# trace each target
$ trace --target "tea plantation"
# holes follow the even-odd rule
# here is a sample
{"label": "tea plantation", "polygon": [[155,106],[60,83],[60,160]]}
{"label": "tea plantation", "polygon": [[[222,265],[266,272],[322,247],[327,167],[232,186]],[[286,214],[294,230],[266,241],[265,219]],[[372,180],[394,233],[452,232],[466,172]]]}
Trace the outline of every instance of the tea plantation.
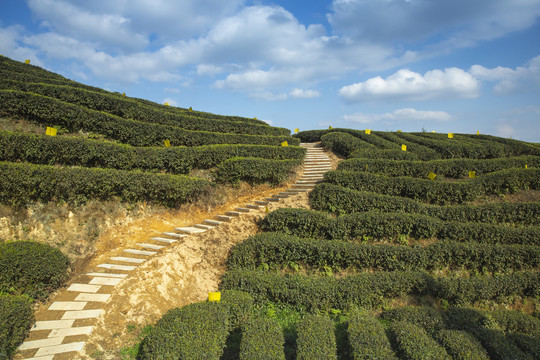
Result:
{"label": "tea plantation", "polygon": [[229,254],[226,272],[221,281],[221,302],[204,302],[169,311],[140,345],[139,359],[181,358],[230,359],[538,359],[540,352],[540,169],[540,149],[534,145],[514,140],[482,135],[387,132],[333,129],[301,132],[295,135],[304,142],[321,141],[323,147],[346,159],[309,193],[310,209],[282,208],[268,214],[259,224],[261,232],[236,245]]}

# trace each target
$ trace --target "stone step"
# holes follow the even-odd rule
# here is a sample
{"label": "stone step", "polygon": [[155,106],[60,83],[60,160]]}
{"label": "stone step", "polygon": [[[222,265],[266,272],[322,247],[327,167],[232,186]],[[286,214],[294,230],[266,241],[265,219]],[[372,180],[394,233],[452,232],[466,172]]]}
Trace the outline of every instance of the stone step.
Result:
{"label": "stone step", "polygon": [[147,256],[151,256],[157,254],[157,252],[153,251],[138,250],[132,249],[126,249],[122,252],[133,254]]}
{"label": "stone step", "polygon": [[119,284],[123,279],[112,278],[102,277],[96,277],[92,279],[89,284],[98,285],[115,286]]}
{"label": "stone step", "polygon": [[68,287],[67,291],[81,292],[90,293],[94,293],[98,292],[101,287],[100,285],[81,284],[75,283],[73,284],[72,284]]}
{"label": "stone step", "polygon": [[240,212],[238,211],[229,211],[225,212],[225,215],[233,217],[236,217],[240,216]]}
{"label": "stone step", "polygon": [[117,257],[111,257],[110,260],[115,261],[123,262],[134,263],[139,264],[147,260],[145,259],[135,258],[129,257],[125,257],[119,256]]}
{"label": "stone step", "polygon": [[310,188],[296,188],[295,191],[300,192],[306,192],[312,189]]}
{"label": "stone step", "polygon": [[221,224],[223,222],[219,221],[210,219],[206,219],[205,218],[204,223],[209,225],[212,226],[217,226]]}
{"label": "stone step", "polygon": [[109,294],[98,294],[80,293],[75,299],[75,301],[79,301],[98,302],[105,302],[109,299],[111,295]]}
{"label": "stone step", "polygon": [[333,169],[329,166],[307,166],[303,169],[306,171],[313,170],[331,170]]}
{"label": "stone step", "polygon": [[32,349],[36,349],[49,346],[58,345],[62,343],[64,339],[63,337],[56,337],[52,338],[47,338],[38,340],[26,341],[22,344],[19,348],[20,351]]}
{"label": "stone step", "polygon": [[292,190],[285,190],[284,193],[292,195],[297,194],[298,194],[298,190],[294,190],[290,189]]}
{"label": "stone step", "polygon": [[251,209],[247,207],[239,207],[237,208],[236,209],[236,210],[243,213],[247,213],[251,211],[253,209]]}
{"label": "stone step", "polygon": [[63,337],[67,336],[86,335],[90,335],[93,330],[94,326],[80,326],[82,327],[77,327],[62,329],[58,329],[52,330],[48,337]]}
{"label": "stone step", "polygon": [[165,247],[166,246],[150,244],[146,243],[137,243],[136,245],[140,246],[141,247],[150,249],[159,250]]}
{"label": "stone step", "polygon": [[279,198],[269,197],[270,198],[265,198],[266,201],[271,202],[279,202],[280,199]]}
{"label": "stone step", "polygon": [[90,310],[70,311],[66,311],[62,317],[62,320],[68,320],[87,319],[98,318],[103,312],[105,310],[101,309],[93,309],[95,310]]}
{"label": "stone step", "polygon": [[257,205],[268,205],[269,203],[269,201],[255,201],[253,202]]}
{"label": "stone step", "polygon": [[293,184],[292,186],[296,188],[312,188],[316,185],[312,184]]}
{"label": "stone step", "polygon": [[232,217],[231,216],[223,215],[217,215],[215,218],[221,221],[223,221],[228,222],[232,220]]}
{"label": "stone step", "polygon": [[212,229],[214,227],[212,226],[201,224],[194,224],[193,227],[207,231],[208,230]]}
{"label": "stone step", "polygon": [[271,196],[274,198],[279,198],[277,199],[285,198],[289,198],[289,194],[281,193],[279,194],[275,194]]}
{"label": "stone step", "polygon": [[320,180],[315,180],[309,179],[311,180],[299,180],[295,183],[300,184],[316,184],[322,181]]}
{"label": "stone step", "polygon": [[206,230],[194,227],[178,227],[180,228],[175,228],[176,231],[178,231],[189,234],[196,234],[206,232]]}
{"label": "stone step", "polygon": [[54,302],[49,306],[48,310],[53,311],[77,310],[82,310],[86,306],[87,302],[72,301],[56,301],[58,302]]}
{"label": "stone step", "polygon": [[71,352],[78,352],[82,350],[86,342],[74,342],[70,343],[52,346],[44,347],[40,348],[35,355],[36,357],[59,354]]}
{"label": "stone step", "polygon": [[28,358],[25,360],[52,360],[54,359],[54,355],[46,355],[48,356],[44,356]]}
{"label": "stone step", "polygon": [[259,209],[263,208],[265,207],[261,205],[257,205],[247,204],[246,207],[250,209],[258,210]]}
{"label": "stone step", "polygon": [[94,272],[92,273],[88,273],[85,275],[94,277],[98,276],[116,278],[123,278],[127,277],[127,274],[106,273],[104,273],[98,272]]}
{"label": "stone step", "polygon": [[177,242],[178,240],[171,239],[167,238],[159,237],[154,237],[150,239],[152,240],[165,243],[170,244]]}
{"label": "stone step", "polygon": [[74,325],[74,320],[49,320],[47,321],[36,321],[34,325],[30,330],[32,331],[49,330],[59,329],[70,328]]}
{"label": "stone step", "polygon": [[173,232],[166,232],[162,234],[168,237],[175,238],[181,239],[180,238],[188,237],[187,236],[189,235],[175,233]]}
{"label": "stone step", "polygon": [[131,271],[133,270],[137,267],[135,266],[122,265],[112,264],[101,264],[97,267],[113,270]]}

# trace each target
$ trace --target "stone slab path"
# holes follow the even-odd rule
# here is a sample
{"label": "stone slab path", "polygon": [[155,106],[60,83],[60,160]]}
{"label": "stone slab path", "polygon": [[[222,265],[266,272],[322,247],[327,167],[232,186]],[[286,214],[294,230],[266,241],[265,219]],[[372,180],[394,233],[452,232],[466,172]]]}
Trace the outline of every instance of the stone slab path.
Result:
{"label": "stone slab path", "polygon": [[323,149],[312,143],[301,143],[308,150],[304,162],[304,172],[300,179],[288,189],[282,192],[229,211],[212,219],[207,219],[201,224],[194,224],[188,227],[176,227],[173,232],[166,232],[143,243],[137,243],[138,249],[127,249],[123,251],[127,256],[110,257],[107,263],[100,264],[93,270],[85,275],[86,283],[73,283],[66,290],[61,299],[52,303],[47,310],[40,314],[31,330],[30,335],[20,347],[16,359],[54,360],[59,359],[76,359],[78,354],[84,347],[86,338],[91,334],[97,319],[102,313],[103,304],[110,300],[112,289],[129,276],[129,272],[150,258],[158,255],[161,250],[172,245],[183,237],[203,233],[224,223],[230,223],[244,214],[254,211],[264,211],[269,203],[277,203],[281,200],[312,189],[315,185],[323,180],[325,171],[332,170],[330,158],[326,154]]}

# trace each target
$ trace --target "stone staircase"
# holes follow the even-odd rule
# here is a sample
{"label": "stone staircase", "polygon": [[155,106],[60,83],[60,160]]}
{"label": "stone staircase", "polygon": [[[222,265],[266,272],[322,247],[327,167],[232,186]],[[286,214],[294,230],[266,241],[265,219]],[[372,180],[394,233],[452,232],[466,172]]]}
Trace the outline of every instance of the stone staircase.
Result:
{"label": "stone staircase", "polygon": [[158,255],[162,249],[172,245],[184,237],[201,234],[226,222],[231,222],[244,214],[254,211],[264,211],[270,203],[278,203],[283,199],[311,190],[317,183],[322,181],[324,172],[332,170],[330,159],[321,147],[313,143],[303,143],[299,145],[307,149],[304,165],[304,172],[300,179],[285,191],[226,212],[211,219],[206,219],[201,223],[186,227],[177,227],[171,232],[166,232],[145,242],[137,243],[137,248],[123,250],[125,255],[110,257],[106,263],[99,264],[95,270],[87,273],[55,297],[55,301],[46,310],[36,313],[36,323],[31,329],[30,335],[20,347],[16,359],[51,360],[72,359],[77,358],[77,353],[82,350],[99,317],[103,312],[103,305],[110,299],[113,288],[150,257]]}

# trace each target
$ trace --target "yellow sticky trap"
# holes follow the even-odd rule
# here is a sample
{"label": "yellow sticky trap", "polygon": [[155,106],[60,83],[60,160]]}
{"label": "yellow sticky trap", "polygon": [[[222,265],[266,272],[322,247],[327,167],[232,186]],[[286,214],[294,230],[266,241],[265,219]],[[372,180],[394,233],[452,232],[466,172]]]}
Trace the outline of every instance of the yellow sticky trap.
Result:
{"label": "yellow sticky trap", "polygon": [[257,120],[257,117],[252,118],[255,120]]}
{"label": "yellow sticky trap", "polygon": [[329,129],[333,129],[333,127],[331,126],[329,126]]}
{"label": "yellow sticky trap", "polygon": [[370,133],[371,135],[371,129],[367,129],[366,128],[365,133],[369,135]]}
{"label": "yellow sticky trap", "polygon": [[269,209],[267,205],[265,208],[265,212],[268,213],[269,213]]}
{"label": "yellow sticky trap", "polygon": [[448,133],[448,137],[449,139],[453,139],[454,138],[454,134],[452,133]]}
{"label": "yellow sticky trap", "polygon": [[402,144],[401,149],[402,151],[406,151],[407,150],[407,146],[404,144]]}
{"label": "yellow sticky trap", "polygon": [[163,104],[166,106],[170,106],[170,103],[166,102]]}
{"label": "yellow sticky trap", "polygon": [[527,169],[528,168],[526,163],[525,165],[525,169]]}
{"label": "yellow sticky trap", "polygon": [[26,59],[25,62],[25,64],[30,64],[30,59]]}
{"label": "yellow sticky trap", "polygon": [[469,171],[469,178],[475,178],[476,176],[476,175],[475,171]]}
{"label": "yellow sticky trap", "polygon": [[401,133],[403,131],[401,130],[397,130],[398,133]]}
{"label": "yellow sticky trap", "polygon": [[208,297],[208,301],[214,301],[219,302],[221,298],[221,293],[219,292],[209,292]]}
{"label": "yellow sticky trap", "polygon": [[435,133],[437,132],[434,130],[430,132]]}
{"label": "yellow sticky trap", "polygon": [[293,131],[296,133],[300,132],[299,131],[299,128],[297,128]]}
{"label": "yellow sticky trap", "polygon": [[478,129],[476,134],[479,135],[480,134],[479,131]]}
{"label": "yellow sticky trap", "polygon": [[288,146],[288,142],[286,141],[285,141],[281,143],[281,146],[284,147]]}
{"label": "yellow sticky trap", "polygon": [[367,173],[368,168],[368,164],[366,164],[365,172],[366,171]]}
{"label": "yellow sticky trap", "polygon": [[189,107],[188,111],[189,110],[191,113],[193,111],[192,107]]}
{"label": "yellow sticky trap", "polygon": [[435,179],[437,175],[432,172],[431,171],[428,175],[428,178],[432,180],[433,180]]}
{"label": "yellow sticky trap", "polygon": [[123,91],[122,96],[126,96],[126,93],[124,92]]}
{"label": "yellow sticky trap", "polygon": [[51,127],[47,127],[46,130],[46,135],[52,136],[56,136],[57,134],[57,129]]}
{"label": "yellow sticky trap", "polygon": [[164,140],[165,147],[170,147],[171,145],[170,144],[170,140]]}

